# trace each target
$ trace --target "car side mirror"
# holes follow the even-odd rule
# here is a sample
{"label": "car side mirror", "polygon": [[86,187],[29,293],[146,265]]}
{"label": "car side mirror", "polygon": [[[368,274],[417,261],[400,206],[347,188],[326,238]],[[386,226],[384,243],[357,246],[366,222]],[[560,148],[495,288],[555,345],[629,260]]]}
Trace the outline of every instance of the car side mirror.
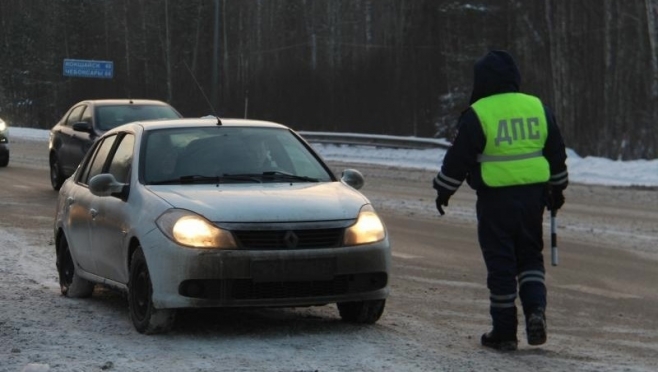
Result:
{"label": "car side mirror", "polygon": [[74,131],[91,133],[92,132],[92,128],[91,123],[82,121],[74,123],[72,127]]}
{"label": "car side mirror", "polygon": [[362,188],[364,184],[364,178],[362,174],[358,170],[354,169],[345,169],[342,173],[341,177],[341,181],[357,190]]}
{"label": "car side mirror", "polygon": [[122,183],[118,182],[112,174],[108,173],[103,173],[92,177],[89,182],[89,189],[92,194],[100,197],[109,196],[113,196],[118,194],[122,194],[127,184]]}

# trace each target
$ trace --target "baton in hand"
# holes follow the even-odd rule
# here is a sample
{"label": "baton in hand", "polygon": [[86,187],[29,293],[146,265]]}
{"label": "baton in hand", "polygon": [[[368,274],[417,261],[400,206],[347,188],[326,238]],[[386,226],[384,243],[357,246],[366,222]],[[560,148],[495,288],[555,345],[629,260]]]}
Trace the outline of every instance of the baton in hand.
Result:
{"label": "baton in hand", "polygon": [[551,211],[551,262],[552,266],[557,266],[559,261],[558,256],[557,240],[556,227],[556,212],[553,208]]}

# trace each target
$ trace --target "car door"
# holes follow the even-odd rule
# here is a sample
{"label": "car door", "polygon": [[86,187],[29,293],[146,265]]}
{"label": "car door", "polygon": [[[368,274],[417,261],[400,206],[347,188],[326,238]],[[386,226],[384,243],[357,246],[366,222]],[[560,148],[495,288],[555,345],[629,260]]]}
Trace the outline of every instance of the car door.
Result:
{"label": "car door", "polygon": [[[127,238],[133,213],[130,209],[131,205],[126,200],[113,196],[99,197],[95,196],[90,207],[95,211],[95,215],[91,222],[91,229],[93,233],[91,237],[92,241],[91,245],[96,267],[100,276],[121,283],[127,283],[127,249],[123,249],[128,245]],[[131,180],[130,174],[132,167],[135,140],[133,134],[127,133],[119,136],[115,148],[112,152],[103,173],[112,173],[118,182],[130,184]]]}
{"label": "car door", "polygon": [[66,218],[68,227],[67,236],[70,248],[78,263],[83,270],[96,274],[97,271],[92,249],[92,222],[95,213],[91,207],[94,196],[89,190],[88,186],[88,180],[94,175],[100,173],[114,142],[115,135],[106,139],[95,148],[89,159],[76,177],[76,181],[75,186],[71,187],[66,199],[67,209],[67,216]]}
{"label": "car door", "polygon": [[85,108],[78,122],[84,122],[88,124],[92,132],[85,132],[75,131],[74,142],[75,151],[71,151],[73,168],[75,170],[80,163],[97,138],[97,135],[93,128],[93,116],[94,106],[90,104],[85,106]]}
{"label": "car door", "polygon": [[88,133],[73,130],[73,124],[81,121],[83,113],[87,108],[87,104],[82,104],[73,108],[66,119],[65,125],[61,126],[59,135],[61,139],[61,145],[58,154],[60,165],[65,175],[71,175],[75,170],[81,161],[89,147],[90,139]]}

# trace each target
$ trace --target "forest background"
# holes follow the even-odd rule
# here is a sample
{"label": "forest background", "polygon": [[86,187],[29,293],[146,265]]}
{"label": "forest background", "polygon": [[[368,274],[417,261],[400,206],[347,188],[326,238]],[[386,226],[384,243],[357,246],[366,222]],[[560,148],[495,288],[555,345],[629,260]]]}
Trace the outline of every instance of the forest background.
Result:
{"label": "forest background", "polygon": [[[11,125],[46,129],[52,127],[72,104],[84,99],[132,97],[159,99],[170,103],[186,116],[200,116],[215,113],[224,117],[246,117],[281,122],[297,130],[326,131],[452,138],[459,115],[469,104],[474,62],[491,48],[511,51],[521,68],[523,92],[538,95],[555,111],[567,145],[581,154],[626,160],[658,158],[658,0],[476,0],[470,1],[448,0],[0,0],[0,116]],[[113,61],[115,74],[109,79],[63,77],[63,59]]]}

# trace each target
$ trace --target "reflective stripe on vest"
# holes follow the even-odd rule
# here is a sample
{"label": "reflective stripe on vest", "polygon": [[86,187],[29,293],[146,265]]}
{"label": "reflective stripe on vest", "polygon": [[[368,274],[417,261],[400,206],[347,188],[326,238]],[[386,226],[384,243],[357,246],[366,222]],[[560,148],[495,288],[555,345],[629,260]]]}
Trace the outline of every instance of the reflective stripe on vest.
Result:
{"label": "reflective stripe on vest", "polygon": [[547,136],[547,120],[542,102],[536,97],[520,93],[504,93],[483,98],[474,103],[472,107],[480,122],[486,139],[486,143],[483,153],[478,156],[478,160],[481,164],[482,179],[487,186],[498,187],[548,182],[550,175],[549,162],[543,157],[542,152]]}

